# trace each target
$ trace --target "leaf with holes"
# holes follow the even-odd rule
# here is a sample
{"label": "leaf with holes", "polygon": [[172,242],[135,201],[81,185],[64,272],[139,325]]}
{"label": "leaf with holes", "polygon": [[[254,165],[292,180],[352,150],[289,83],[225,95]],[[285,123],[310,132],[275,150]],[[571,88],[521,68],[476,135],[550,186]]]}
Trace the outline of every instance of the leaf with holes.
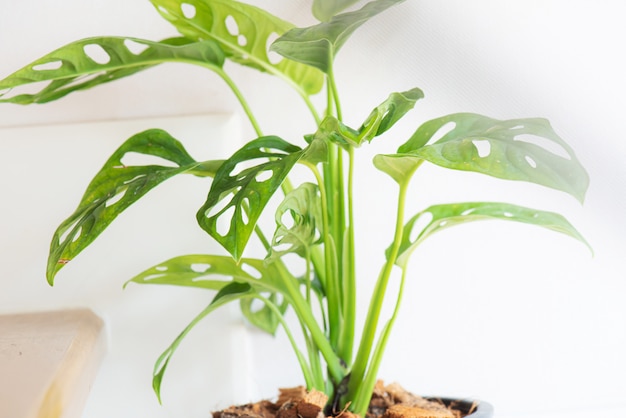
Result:
{"label": "leaf with holes", "polygon": [[234,301],[253,296],[255,293],[249,284],[245,283],[231,282],[220,290],[209,305],[193,319],[187,327],[183,330],[166,350],[161,355],[156,362],[153,373],[153,388],[160,403],[161,401],[161,385],[164,374],[174,353],[188,333],[204,318],[218,308]]}
{"label": "leaf with holes", "polygon": [[[98,37],[86,39],[71,43],[48,54],[0,81],[0,91],[9,90],[0,96],[0,102],[10,102],[19,104],[44,103],[58,99],[72,92],[89,88],[125,77],[165,62],[184,62],[196,64],[215,69],[222,68],[224,56],[220,48],[215,42],[209,41],[192,42],[182,38],[175,38],[158,42],[126,37]],[[44,83],[40,90],[33,94],[23,94],[11,92],[13,88],[38,83]],[[5,98],[10,93],[14,95]]]}
{"label": "leaf with holes", "polygon": [[[562,216],[556,213],[532,209],[512,204],[496,202],[468,202],[462,203],[434,205],[415,215],[405,224],[399,251],[395,263],[404,269],[412,252],[428,237],[437,232],[449,227],[461,224],[480,220],[495,219],[513,221],[539,226],[571,236],[589,247],[589,245],[580,233]],[[387,257],[391,252],[387,250]]]}
{"label": "leaf with holes", "polygon": [[[555,133],[547,120],[538,118],[528,119],[518,119],[502,121],[471,113],[458,113],[432,120],[421,125],[409,140],[398,149],[398,153],[408,156],[413,156],[447,168],[477,172],[504,179],[531,182],[566,192],[582,202],[589,183],[588,175],[570,147]],[[432,144],[427,143],[443,130],[443,136]]]}
{"label": "leaf with holes", "polygon": [[[244,258],[237,262],[232,257],[206,254],[194,254],[175,257],[158,264],[137,275],[128,281],[125,286],[130,283],[171,285],[203,288],[213,290],[219,290],[226,284],[233,280],[247,283],[260,292],[283,293],[280,274],[276,267],[268,264],[261,260],[248,258]],[[228,280],[217,280],[218,276]]]}
{"label": "leaf with holes", "polygon": [[330,71],[335,56],[340,49],[356,29],[373,17],[404,0],[375,0],[367,4],[359,10],[345,13],[335,16],[329,21],[305,28],[298,28],[292,29],[276,40],[271,46],[271,50],[276,52],[292,60],[317,68],[326,73]]}
{"label": "leaf with holes", "polygon": [[[219,242],[236,260],[240,258],[261,213],[271,197],[280,186],[292,168],[307,151],[274,136],[267,136],[251,141],[226,160],[217,172],[206,201],[197,214],[198,224]],[[223,231],[218,223],[228,220],[227,231]]]}
{"label": "leaf with holes", "polygon": [[288,193],[277,209],[275,216],[277,228],[274,235],[270,252],[268,256],[268,260],[275,260],[288,253],[294,253],[304,258],[313,246],[320,242],[322,234],[322,215],[321,202],[318,185],[310,183],[304,183]]}
{"label": "leaf with holes", "polygon": [[[160,183],[177,174],[188,172],[196,174],[211,175],[207,170],[212,165],[208,163],[197,163],[185,150],[181,143],[162,130],[153,129],[134,135],[118,148],[92,180],[74,213],[57,228],[52,239],[47,267],[47,276],[49,283],[53,284],[56,273],[97,238],[119,214]],[[171,166],[155,165],[125,165],[124,157],[130,154],[143,155],[145,159],[156,158],[172,162]]]}
{"label": "leaf with holes", "polygon": [[[266,302],[255,298],[246,298],[240,300],[240,308],[243,314],[250,323],[260,329],[274,336],[280,324],[279,318],[276,313],[267,303],[271,303],[283,316],[289,306],[285,298],[279,304],[279,299],[276,293],[273,293],[265,297]],[[260,308],[253,306],[256,303],[262,303]]]}
{"label": "leaf with holes", "polygon": [[232,61],[274,74],[279,74],[291,80],[308,94],[314,94],[320,91],[323,85],[323,78],[320,72],[296,62],[285,60],[275,61],[267,54],[270,42],[293,27],[292,24],[256,7],[235,1],[217,0],[150,0],[162,16],[176,27],[178,31],[186,37],[194,40],[211,39],[218,42]]}
{"label": "leaf with holes", "polygon": [[342,11],[351,5],[357,2],[359,0],[314,0],[312,8],[312,12],[315,17],[319,20],[325,22],[330,20],[334,16]]}

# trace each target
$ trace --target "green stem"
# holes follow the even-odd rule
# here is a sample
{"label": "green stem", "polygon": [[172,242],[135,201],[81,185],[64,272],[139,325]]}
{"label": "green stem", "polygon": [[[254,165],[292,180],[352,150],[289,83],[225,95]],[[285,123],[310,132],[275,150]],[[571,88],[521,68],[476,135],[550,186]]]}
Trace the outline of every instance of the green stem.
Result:
{"label": "green stem", "polygon": [[367,411],[376,382],[379,369],[388,340],[398,315],[403,295],[406,278],[406,268],[403,268],[395,307],[392,316],[386,324],[382,331],[373,354],[371,363],[368,369],[364,380],[352,404],[353,412],[360,416],[365,416]]}
{"label": "green stem", "polygon": [[[344,182],[343,149],[336,145],[328,144],[331,150],[328,165],[329,179],[324,184],[328,191],[333,197],[330,202],[332,214],[331,228],[335,254],[334,259],[336,264],[340,257],[343,258],[345,247],[344,243],[346,230],[346,198]],[[343,330],[345,323],[345,304],[343,271],[335,268],[332,280],[328,280],[330,292],[334,293],[334,302],[329,297],[329,314],[331,318],[331,325],[329,330],[331,342],[346,362],[350,361],[344,357],[350,349],[349,345],[345,346],[343,339],[345,334]],[[342,121],[342,111],[332,64],[327,73],[329,101],[334,107],[337,119]],[[332,63],[332,58],[328,61]]]}
{"label": "green stem", "polygon": [[343,303],[344,307],[343,316],[343,325],[341,339],[341,345],[339,353],[349,367],[352,361],[356,316],[356,278],[354,237],[355,229],[354,221],[353,192],[354,168],[354,149],[349,147],[348,154],[349,158],[347,194],[348,210],[347,248],[343,260],[344,271],[343,276]]}
{"label": "green stem", "polygon": [[[341,107],[340,100],[332,66],[330,63],[330,67],[327,74],[328,74],[329,89],[332,95],[332,96],[336,111],[336,116],[339,121],[343,120]],[[328,61],[332,63],[332,59]]]}
{"label": "green stem", "polygon": [[262,131],[259,125],[242,93],[234,81],[228,75],[228,74],[220,69],[221,70],[216,70],[217,74],[225,81],[235,95],[247,116],[255,132],[258,137],[262,136]]}
{"label": "green stem", "polygon": [[372,294],[371,300],[364,326],[361,341],[355,361],[352,368],[350,380],[348,388],[348,398],[353,400],[361,389],[361,385],[368,365],[373,344],[388,283],[401,244],[403,229],[404,210],[406,198],[407,183],[400,185],[397,210],[395,232],[392,246],[386,262],[380,274]]}
{"label": "green stem", "polygon": [[328,302],[327,304],[329,327],[329,336],[332,347],[336,347],[336,342],[339,336],[336,331],[339,329],[341,320],[338,309],[340,303],[339,297],[336,269],[337,262],[333,246],[333,239],[331,233],[331,228],[328,210],[329,204],[329,197],[322,178],[319,171],[315,166],[310,166],[319,186],[322,211],[323,230],[324,240],[324,255],[325,261],[324,265],[325,275],[325,283],[323,283]]}
{"label": "green stem", "polygon": [[283,279],[283,283],[286,289],[285,296],[288,297],[298,317],[309,332],[313,341],[326,361],[330,374],[334,381],[341,381],[345,375],[345,369],[342,365],[340,359],[334,351],[327,338],[320,328],[312,312],[310,307],[300,292],[297,282],[282,263],[277,264]]}

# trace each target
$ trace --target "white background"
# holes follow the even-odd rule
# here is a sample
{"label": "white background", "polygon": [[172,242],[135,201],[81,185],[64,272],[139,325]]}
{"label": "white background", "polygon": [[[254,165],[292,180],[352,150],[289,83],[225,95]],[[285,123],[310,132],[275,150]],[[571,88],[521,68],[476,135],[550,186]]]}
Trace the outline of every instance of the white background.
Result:
{"label": "white background", "polygon": [[[558,416],[562,412],[580,413],[595,408],[626,408],[626,263],[625,259],[626,149],[621,127],[626,109],[623,52],[625,7],[621,1],[497,0],[411,0],[385,13],[357,32],[337,58],[337,77],[348,123],[356,126],[388,93],[419,86],[427,96],[392,134],[360,151],[358,221],[367,227],[358,233],[362,310],[390,236],[392,217],[393,185],[369,166],[372,154],[393,151],[424,119],[465,110],[499,118],[548,117],[559,134],[571,144],[590,173],[592,182],[584,207],[568,196],[534,187],[500,182],[426,167],[416,179],[411,200],[417,210],[429,203],[471,199],[505,200],[564,213],[593,245],[595,256],[575,241],[533,228],[499,223],[470,225],[446,231],[425,244],[412,262],[407,297],[380,374],[385,380],[396,380],[417,393],[480,398],[495,404],[498,417]],[[0,212],[1,312],[81,305],[92,307],[109,321],[111,353],[100,373],[86,417],[108,416],[133,417],[148,411],[154,416],[196,416],[226,403],[275,395],[275,387],[300,383],[295,361],[289,350],[267,336],[244,332],[233,310],[222,313],[221,320],[236,327],[217,328],[219,317],[202,326],[187,345],[164,388],[165,409],[158,408],[149,386],[152,361],[203,304],[207,295],[181,293],[174,298],[196,303],[172,303],[173,290],[138,288],[119,290],[126,278],[161,259],[195,250],[179,227],[155,213],[150,218],[136,210],[147,226],[142,229],[130,215],[109,236],[132,243],[115,258],[95,249],[58,279],[60,290],[48,289],[43,275],[45,251],[52,229],[76,204],[88,179],[114,148],[134,130],[136,122],[68,127],[68,123],[238,112],[237,104],[216,76],[198,68],[170,64],[108,86],[77,94],[47,106],[0,106],[0,127],[30,126],[28,143],[21,128],[0,130],[2,193]],[[125,35],[158,40],[175,34],[146,1],[111,0],[21,1],[0,0],[0,78],[71,40],[96,35]],[[265,131],[295,141],[313,129],[303,107],[280,105],[296,97],[278,82],[246,70],[233,69]],[[251,133],[243,118],[220,116],[214,133],[221,153]],[[296,24],[307,25],[308,1],[254,1]],[[192,143],[205,139],[203,118],[157,121],[178,130]],[[226,376],[226,383],[215,383],[222,373],[217,367],[235,363],[243,376]],[[33,137],[33,126],[52,124],[58,129]],[[204,195],[202,187],[190,199],[191,215]],[[74,181],[70,165],[87,174]],[[244,389],[241,395],[224,395],[230,387]],[[225,346],[229,361],[214,360]],[[197,406],[182,406],[190,397]]]}

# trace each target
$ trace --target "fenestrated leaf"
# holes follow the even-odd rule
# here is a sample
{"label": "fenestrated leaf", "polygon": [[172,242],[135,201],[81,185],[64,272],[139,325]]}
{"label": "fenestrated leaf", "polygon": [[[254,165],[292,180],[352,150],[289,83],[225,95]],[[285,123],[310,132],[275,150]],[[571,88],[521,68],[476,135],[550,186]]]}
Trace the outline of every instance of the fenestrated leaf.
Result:
{"label": "fenestrated leaf", "polygon": [[[187,153],[181,143],[162,130],[153,129],[134,135],[118,148],[92,180],[74,213],[57,228],[52,239],[47,267],[48,282],[52,285],[57,272],[97,238],[118,215],[152,189],[162,182],[175,175],[187,172],[199,175],[212,175],[207,170],[222,163],[212,164],[208,162],[198,163]],[[171,162],[172,166],[154,165],[125,165],[124,158],[128,153],[143,154],[146,158],[157,157]]]}
{"label": "fenestrated leaf", "polygon": [[[72,92],[89,88],[125,77],[165,62],[184,62],[197,64],[211,68],[221,68],[224,61],[224,54],[218,45],[212,41],[192,42],[183,38],[175,38],[158,42],[126,37],[94,37],[71,43],[48,54],[0,81],[0,92],[7,89],[4,94],[0,94],[0,102],[10,102],[20,104],[43,103],[58,99]],[[13,88],[34,83],[43,83],[40,90],[35,93],[14,94],[6,98]]]}
{"label": "fenestrated leaf", "polygon": [[330,20],[334,16],[348,7],[353,4],[359,0],[314,0],[312,8],[312,12],[315,17],[319,20],[324,22]]}
{"label": "fenestrated leaf", "polygon": [[306,64],[319,69],[325,73],[329,72],[336,54],[356,29],[373,17],[404,0],[375,0],[367,4],[359,10],[334,16],[330,21],[321,23],[307,28],[294,28],[284,34],[273,43],[270,49],[292,60]]}
{"label": "fenestrated leaf", "polygon": [[322,218],[321,205],[318,186],[311,183],[303,183],[297,188],[288,193],[277,209],[275,217],[277,227],[272,242],[272,247],[267,259],[274,260],[288,253],[295,253],[304,258],[311,247],[319,241],[322,235]]}
{"label": "fenestrated leaf", "polygon": [[220,290],[209,305],[198,315],[187,326],[161,355],[156,362],[153,373],[153,388],[160,403],[161,401],[161,385],[164,374],[174,353],[182,341],[193,328],[204,318],[218,308],[226,304],[243,298],[250,297],[255,294],[250,285],[246,283],[240,283],[233,281]]}
{"label": "fenestrated leaf", "polygon": [[[563,191],[570,194],[582,202],[589,183],[588,175],[576,157],[573,150],[555,133],[547,120],[535,118],[531,119],[518,119],[502,121],[471,113],[458,113],[429,121],[420,126],[410,139],[398,149],[398,153],[407,156],[412,156],[448,168],[477,172],[504,179],[527,181]],[[433,143],[427,144],[440,131],[446,132],[442,137]]]}
{"label": "fenestrated leaf", "polygon": [[231,0],[150,0],[161,15],[176,27],[178,31],[186,37],[193,40],[212,39],[219,43],[230,59],[238,63],[271,73],[279,73],[291,80],[308,94],[314,94],[320,91],[323,85],[323,76],[319,71],[295,62],[287,60],[274,61],[269,58],[268,51],[269,43],[277,36],[281,35],[293,27],[293,25],[257,7]]}
{"label": "fenestrated leaf", "polygon": [[[244,249],[264,208],[274,193],[280,186],[292,168],[307,151],[274,136],[267,136],[251,141],[226,160],[217,172],[206,201],[197,213],[197,219],[200,226],[212,236],[237,260],[241,257]],[[219,232],[218,222],[227,216],[227,211],[232,211],[227,231]],[[240,168],[239,164],[252,164],[251,168]]]}
{"label": "fenestrated leaf", "polygon": [[135,276],[126,283],[151,284],[183,286],[218,290],[233,280],[247,283],[260,292],[282,293],[284,289],[281,283],[283,279],[275,265],[270,265],[261,260],[249,258],[243,258],[237,263],[232,257],[206,254],[191,254],[172,258],[156,265]]}
{"label": "fenestrated leaf", "polygon": [[[279,284],[280,272],[272,266],[265,265],[262,260],[250,259],[243,259],[238,263],[234,261],[232,257],[202,254],[193,254],[173,258],[158,264],[137,275],[128,281],[125,286],[130,283],[170,285],[200,288],[214,290],[220,290],[234,281],[246,283],[260,292],[266,292],[270,289],[276,289]],[[243,314],[253,325],[270,334],[274,334],[279,324],[275,312],[264,304],[260,309],[252,310],[253,299],[243,299],[240,303]],[[280,311],[284,313],[288,305],[286,298],[281,304],[277,303],[277,295],[274,291],[267,299],[273,302]]]}
{"label": "fenestrated leaf", "polygon": [[562,233],[570,236],[589,246],[583,237],[564,217],[556,213],[537,210],[512,204],[496,202],[466,202],[462,203],[434,205],[412,217],[405,225],[403,229],[403,236],[399,252],[395,263],[401,267],[405,268],[412,251],[428,237],[437,232],[449,227],[473,221],[492,219],[514,221],[538,226]]}

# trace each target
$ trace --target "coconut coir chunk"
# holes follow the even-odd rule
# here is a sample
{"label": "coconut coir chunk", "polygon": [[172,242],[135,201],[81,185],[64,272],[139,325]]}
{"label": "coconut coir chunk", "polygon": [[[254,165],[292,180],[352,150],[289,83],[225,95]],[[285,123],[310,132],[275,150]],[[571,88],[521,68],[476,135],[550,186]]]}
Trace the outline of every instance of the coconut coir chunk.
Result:
{"label": "coconut coir chunk", "polygon": [[[280,395],[275,403],[266,400],[252,404],[235,406],[213,413],[213,418],[326,418],[324,411],[328,398],[325,394],[316,390],[307,391],[303,386],[292,388],[280,389]],[[366,418],[462,418],[463,416],[460,412],[449,408],[439,402],[428,400],[410,393],[397,384],[384,385],[380,380],[376,385]],[[331,417],[338,418],[359,418],[349,411],[336,411]]]}

